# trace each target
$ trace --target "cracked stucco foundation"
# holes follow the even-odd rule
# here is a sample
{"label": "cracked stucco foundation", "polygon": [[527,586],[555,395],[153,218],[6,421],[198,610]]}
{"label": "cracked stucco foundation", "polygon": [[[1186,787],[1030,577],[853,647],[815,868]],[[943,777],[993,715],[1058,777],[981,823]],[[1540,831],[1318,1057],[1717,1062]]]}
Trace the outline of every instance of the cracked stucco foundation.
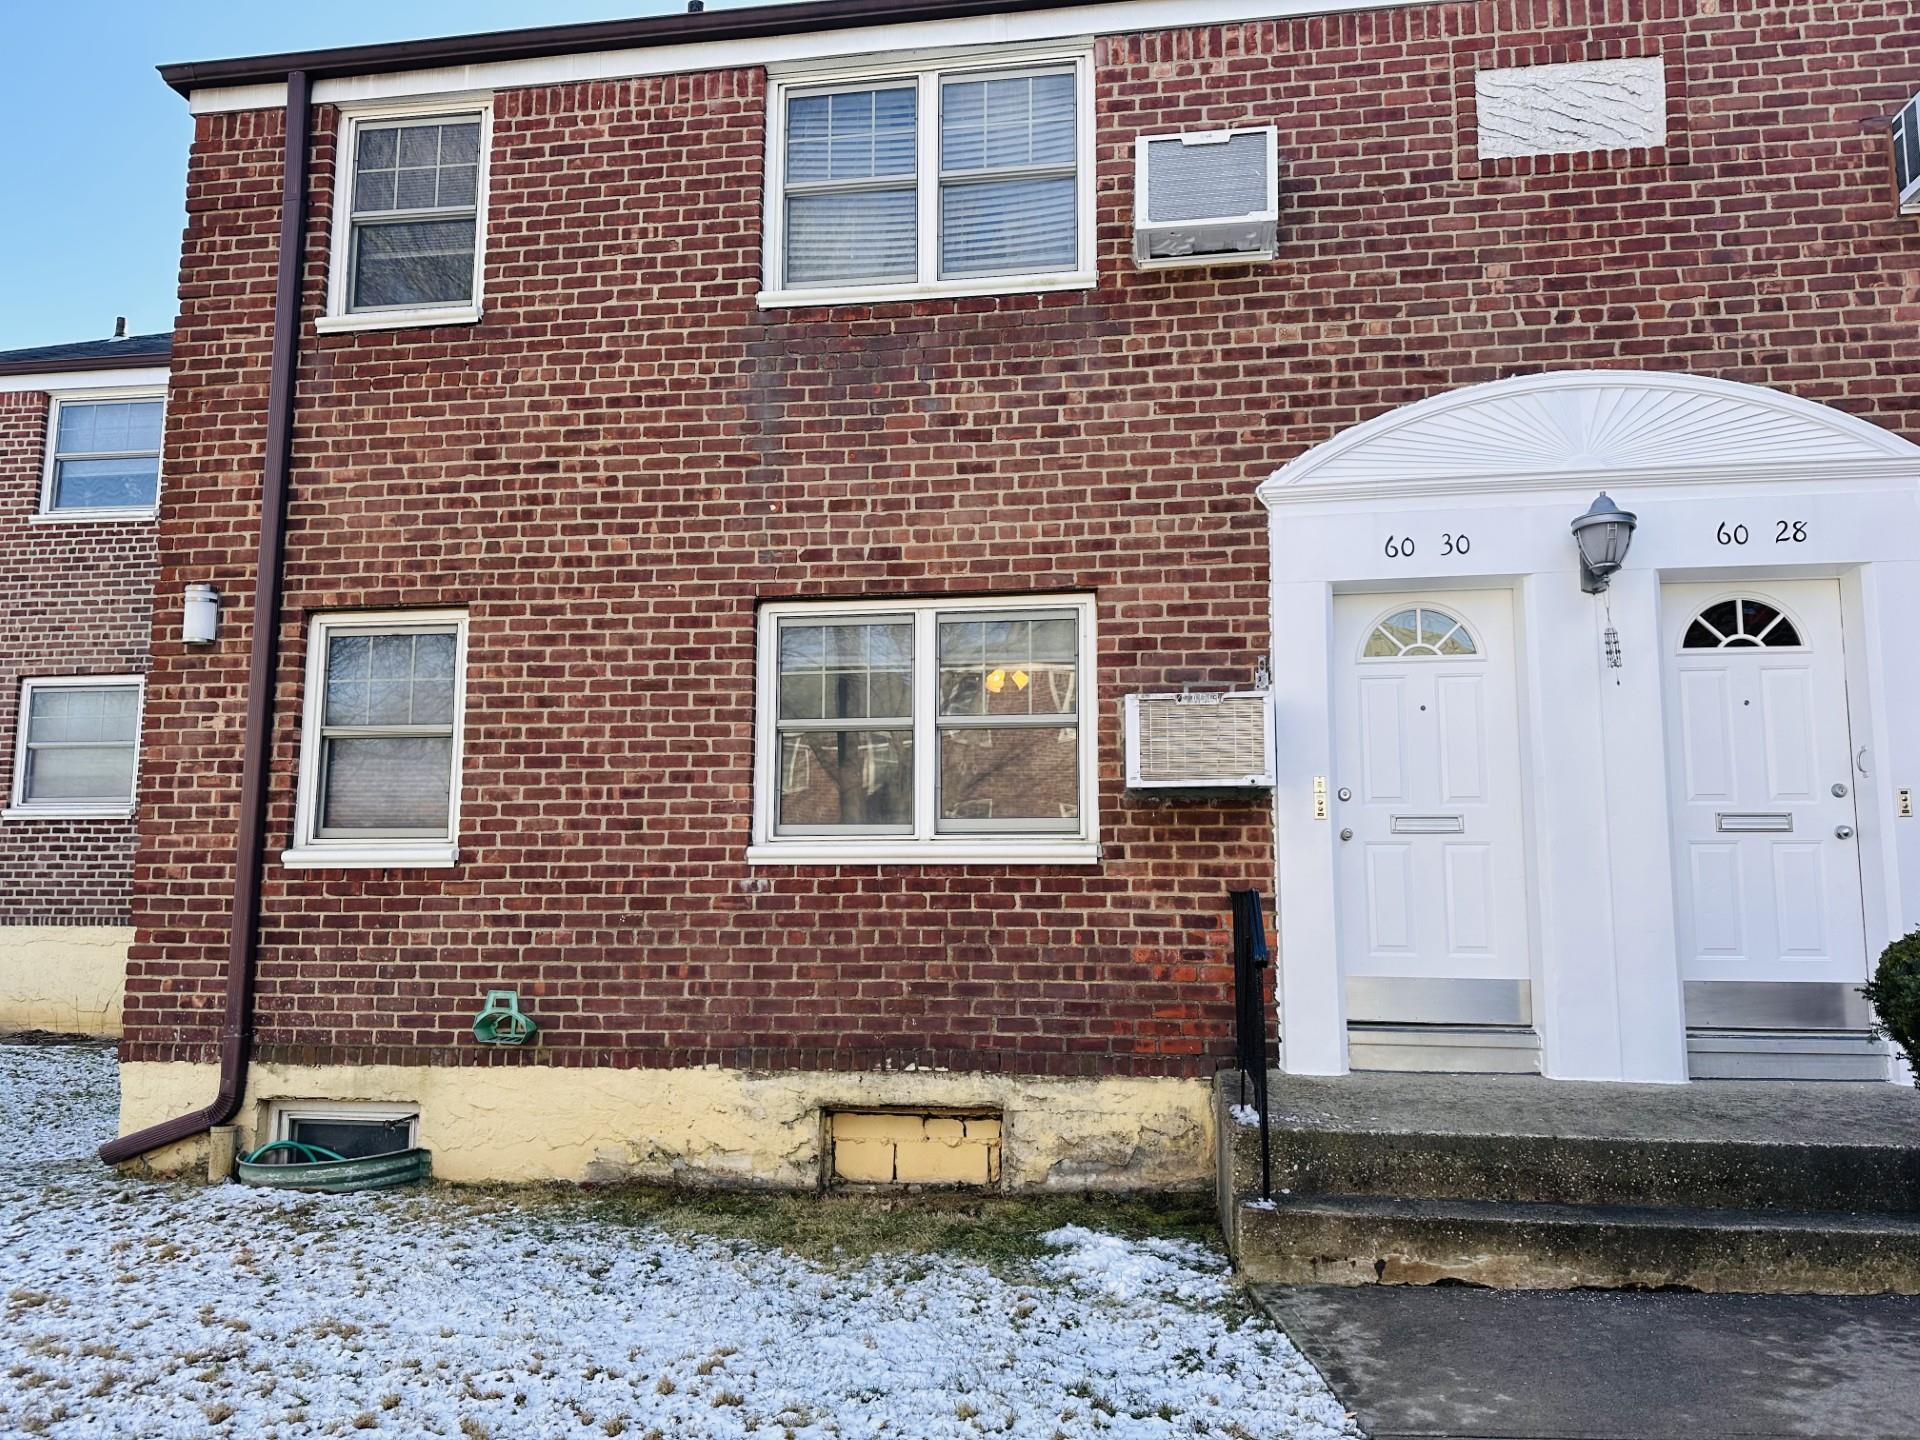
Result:
{"label": "cracked stucco foundation", "polygon": [[[1212,1114],[1209,1082],[1198,1078],[1060,1078],[941,1072],[754,1072],[726,1069],[254,1065],[238,1122],[242,1148],[268,1139],[272,1104],[279,1100],[407,1102],[420,1105],[420,1143],[433,1151],[435,1177],[456,1182],[621,1179],[809,1189],[821,1183],[828,1111],[909,1108],[998,1112],[1005,1118],[1000,1165],[1006,1189],[1147,1189],[1200,1188],[1212,1184]],[[205,1105],[216,1089],[216,1065],[142,1062],[122,1066],[121,1132],[129,1132]],[[156,1171],[179,1171],[204,1165],[205,1141],[195,1139],[147,1157]]]}
{"label": "cracked stucco foundation", "polygon": [[134,935],[132,928],[85,926],[22,926],[0,926],[0,1031],[32,1029],[113,1037],[121,1033],[121,1002],[128,950]]}

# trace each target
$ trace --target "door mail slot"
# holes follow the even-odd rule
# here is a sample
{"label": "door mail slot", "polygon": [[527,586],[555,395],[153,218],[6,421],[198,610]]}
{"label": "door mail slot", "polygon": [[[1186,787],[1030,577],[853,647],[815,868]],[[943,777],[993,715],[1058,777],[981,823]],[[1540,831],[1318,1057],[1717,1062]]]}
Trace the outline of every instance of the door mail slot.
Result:
{"label": "door mail slot", "polygon": [[1412,835],[1435,834],[1463,834],[1465,830],[1464,815],[1394,815],[1391,819],[1391,833]]}
{"label": "door mail slot", "polygon": [[1721,833],[1775,833],[1792,832],[1794,828],[1792,813],[1783,812],[1716,812],[1716,830]]}

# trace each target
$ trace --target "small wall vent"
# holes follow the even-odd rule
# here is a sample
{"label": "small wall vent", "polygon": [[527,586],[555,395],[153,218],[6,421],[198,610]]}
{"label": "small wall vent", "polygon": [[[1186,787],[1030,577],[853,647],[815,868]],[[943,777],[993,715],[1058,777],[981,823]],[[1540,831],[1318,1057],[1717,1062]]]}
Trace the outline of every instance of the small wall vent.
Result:
{"label": "small wall vent", "polygon": [[1278,196],[1277,131],[1273,126],[1160,136],[1143,136],[1136,139],[1135,259],[1143,269],[1272,259],[1276,252]]}
{"label": "small wall vent", "polygon": [[1124,697],[1125,749],[1128,788],[1143,790],[1205,790],[1269,788],[1275,783],[1270,695],[1264,691],[1187,694],[1138,694]]}
{"label": "small wall vent", "polygon": [[1920,216],[1920,95],[1915,95],[1894,118],[1891,125],[1892,163],[1895,189],[1899,211],[1903,215]]}

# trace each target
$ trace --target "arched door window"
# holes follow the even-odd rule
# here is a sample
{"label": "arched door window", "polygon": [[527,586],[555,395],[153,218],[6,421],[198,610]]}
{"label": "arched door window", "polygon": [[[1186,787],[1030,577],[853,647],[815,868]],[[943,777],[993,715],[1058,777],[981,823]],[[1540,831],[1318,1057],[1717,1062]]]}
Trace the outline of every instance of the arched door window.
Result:
{"label": "arched door window", "polygon": [[1471,657],[1479,654],[1474,638],[1461,620],[1441,608],[1425,605],[1417,605],[1397,612],[1380,621],[1371,632],[1363,651],[1363,658],[1378,659]]}
{"label": "arched door window", "polygon": [[1684,650],[1701,650],[1743,648],[1798,648],[1803,644],[1795,626],[1775,605],[1753,597],[1738,597],[1719,601],[1701,611],[1687,628],[1682,643]]}

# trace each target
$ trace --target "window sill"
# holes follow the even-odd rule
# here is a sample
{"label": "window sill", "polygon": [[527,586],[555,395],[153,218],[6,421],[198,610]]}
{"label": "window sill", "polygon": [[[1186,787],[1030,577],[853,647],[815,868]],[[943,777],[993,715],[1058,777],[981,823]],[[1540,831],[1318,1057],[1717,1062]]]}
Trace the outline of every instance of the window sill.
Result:
{"label": "window sill", "polygon": [[920,283],[905,285],[776,290],[761,291],[756,298],[757,305],[764,309],[811,307],[989,296],[1005,296],[1091,289],[1097,285],[1097,275],[1089,271],[1064,275],[1040,277],[988,277],[971,281]]}
{"label": "window sill", "polygon": [[281,852],[280,862],[285,868],[386,869],[411,868],[451,868],[458,864],[458,846],[447,841],[403,844],[351,843],[298,846]]}
{"label": "window sill", "polygon": [[151,522],[157,518],[157,510],[153,508],[101,508],[91,509],[73,508],[67,509],[35,512],[28,517],[30,524],[92,523],[97,522]]}
{"label": "window sill", "polygon": [[1101,861],[1101,849],[1097,842],[1066,840],[1025,842],[993,840],[889,841],[805,841],[772,841],[748,846],[747,857],[749,865],[1003,865],[1038,864],[1093,865]]}
{"label": "window sill", "polygon": [[324,334],[416,328],[477,323],[483,314],[478,305],[320,316],[314,323],[315,333]]}
{"label": "window sill", "polygon": [[132,818],[134,811],[132,804],[125,805],[91,806],[31,805],[10,807],[0,810],[0,821],[83,820],[126,820]]}

